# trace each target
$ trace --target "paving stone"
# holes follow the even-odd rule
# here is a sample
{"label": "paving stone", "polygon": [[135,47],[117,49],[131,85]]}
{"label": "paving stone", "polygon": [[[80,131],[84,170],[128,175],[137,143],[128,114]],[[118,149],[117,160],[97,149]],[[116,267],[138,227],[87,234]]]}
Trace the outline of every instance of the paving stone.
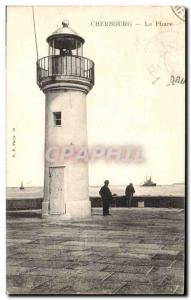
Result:
{"label": "paving stone", "polygon": [[23,274],[28,273],[32,270],[36,268],[32,267],[22,267],[18,265],[10,265],[12,266],[8,266],[6,269],[6,274],[9,275],[19,275]]}
{"label": "paving stone", "polygon": [[183,251],[181,251],[177,254],[176,259],[176,260],[183,261],[184,261],[184,255]]}
{"label": "paving stone", "polygon": [[184,286],[177,286],[177,290],[176,288],[175,293],[176,294],[184,295],[185,293]]}
{"label": "paving stone", "polygon": [[117,247],[113,247],[109,248],[110,247],[104,247],[104,246],[102,247],[94,245],[94,246],[89,249],[94,249],[92,250],[96,253],[106,253],[104,254],[108,253],[108,255],[118,254],[123,251],[123,247],[121,246]]}
{"label": "paving stone", "polygon": [[182,269],[183,271],[184,265],[184,261],[179,261],[175,260],[172,264],[172,268],[175,269],[173,268],[177,269],[175,268]]}
{"label": "paving stone", "polygon": [[38,267],[40,268],[36,268],[32,270],[31,270],[29,275],[38,275],[42,276],[59,277],[66,278],[66,279],[72,276],[76,276],[77,275],[79,271],[78,270],[74,270],[66,268],[62,269],[46,268],[42,268]]}
{"label": "paving stone", "polygon": [[60,269],[66,267],[71,264],[72,264],[72,261],[63,261],[55,260],[57,261],[53,260],[55,259],[49,260],[34,259],[23,263],[21,266],[28,267],[32,267],[43,268],[43,267],[47,268]]}
{"label": "paving stone", "polygon": [[104,247],[108,248],[109,246],[109,248],[114,247],[118,248],[120,247],[120,243],[116,242],[117,243],[107,242],[109,241],[105,242],[91,242],[87,241],[83,242],[75,241],[69,241],[63,244],[60,244],[61,247],[61,245],[65,246],[70,245],[75,246],[76,244],[79,248],[80,245],[85,248],[86,247],[94,247],[98,248],[99,247],[104,248]]}
{"label": "paving stone", "polygon": [[52,246],[50,245],[57,247],[55,246],[61,243],[63,243],[63,240],[49,240],[51,239],[47,240],[43,239],[42,241],[41,239],[39,240],[37,242],[37,240],[30,244],[34,244],[32,245],[36,247],[35,248],[48,245]]}
{"label": "paving stone", "polygon": [[90,263],[88,262],[81,262],[77,261],[79,262],[74,262],[66,267],[65,269],[70,269],[75,271],[79,271],[79,269],[82,269]]}
{"label": "paving stone", "polygon": [[[151,275],[158,274],[172,274],[174,273],[175,269],[172,268],[174,267],[168,267],[156,266],[158,267],[153,267],[150,273]],[[182,271],[184,270],[178,269],[180,270],[176,270],[177,274],[182,274],[181,270]]]}
{"label": "paving stone", "polygon": [[173,272],[169,273],[166,274],[164,282],[167,284],[171,284],[169,285],[176,284],[182,286],[184,286],[184,273],[180,270],[176,269],[176,271],[172,270],[172,271]]}
{"label": "paving stone", "polygon": [[23,244],[24,242],[24,244],[32,242],[32,240],[26,239],[21,239],[23,238],[20,239],[16,238],[12,239],[8,238],[7,241],[7,243],[13,243],[14,245],[17,244]]}
{"label": "paving stone", "polygon": [[23,287],[22,288],[17,286],[15,287],[13,287],[9,286],[7,290],[7,294],[10,295],[31,295],[31,288]]}
{"label": "paving stone", "polygon": [[125,284],[125,283],[121,281],[121,282],[106,281],[108,280],[101,282],[95,282],[90,289],[88,289],[86,293],[90,295],[96,295],[94,294],[101,295],[107,295],[114,294],[115,290],[117,290]]}
{"label": "paving stone", "polygon": [[117,272],[126,273],[133,273],[138,274],[136,273],[146,274],[151,268],[152,267],[141,266],[137,266],[121,265],[117,265],[119,264],[114,265],[110,264],[111,265],[107,265],[107,268],[106,266],[105,271]]}
{"label": "paving stone", "polygon": [[[172,261],[164,260],[155,260],[139,258],[135,259],[136,258],[126,258],[126,259],[123,263],[124,266],[128,265],[129,266],[145,266],[150,267],[159,266],[170,267],[172,265]],[[105,264],[110,264],[117,265],[121,266],[121,263],[120,265],[114,256],[113,259],[107,260],[107,258]],[[98,262],[100,263],[100,259]],[[104,261],[101,262],[104,263]]]}
{"label": "paving stone", "polygon": [[183,269],[177,269],[162,267],[154,267],[149,273],[147,276],[153,282],[161,283],[164,282],[167,284],[174,285],[178,285],[178,284],[182,285],[184,280],[184,274]]}
{"label": "paving stone", "polygon": [[9,256],[8,258],[9,260],[9,257],[13,258],[16,257],[16,259],[22,259],[28,261],[32,259],[50,260],[55,258],[54,257],[53,253],[51,254],[53,255],[51,255],[44,253],[45,254],[41,253],[30,253],[26,252],[28,253],[17,253],[13,255]]}
{"label": "paving stone", "polygon": [[[74,284],[75,285],[69,287],[69,288],[63,290],[61,288],[60,292],[62,291],[62,293],[70,294],[72,289],[72,294],[81,294],[85,295],[83,294],[90,295],[95,294],[94,290],[93,292],[95,286],[97,285],[95,284],[99,284],[100,288],[99,286],[99,291],[101,291],[100,286],[101,288],[101,284],[97,283],[98,282],[94,283],[94,282],[90,284],[87,280],[86,283],[78,282],[80,283]],[[102,289],[102,294],[104,294],[103,290]],[[110,293],[111,292],[107,293],[110,294]]]}
{"label": "paving stone", "polygon": [[7,264],[6,262],[7,269],[8,268],[12,266],[22,266],[22,265],[26,260],[22,258],[21,259],[14,256],[11,258],[10,256],[7,260]]}
{"label": "paving stone", "polygon": [[40,248],[43,252],[43,250],[48,250],[59,251],[57,250],[63,251],[61,250],[66,249],[64,250],[68,252],[71,251],[87,251],[88,249],[88,247],[84,245],[78,245],[80,246],[75,245],[75,246],[70,245],[66,245],[58,243],[60,244],[56,245],[41,245]]}
{"label": "paving stone", "polygon": [[106,266],[105,264],[91,263],[87,263],[89,264],[81,265],[74,265],[76,264],[69,266],[72,267],[74,269],[84,271],[85,273],[86,269],[88,271],[102,271],[104,270],[105,272]]}
{"label": "paving stone", "polygon": [[143,250],[141,249],[161,249],[161,245],[157,244],[141,243],[137,244],[139,243],[126,243],[126,240],[124,246],[128,247],[127,248],[139,249]]}
{"label": "paving stone", "polygon": [[[37,255],[41,255],[43,257],[44,255],[48,255],[53,256],[56,254],[54,253],[59,253],[60,255],[60,253],[63,249],[59,250],[61,249],[47,249],[45,246],[44,248],[36,247],[35,248],[29,247],[29,248],[24,246],[24,247],[19,249],[19,251],[17,247],[17,255],[23,255],[21,254],[27,255],[31,255],[33,256]],[[65,253],[68,251],[65,249],[64,253]]]}
{"label": "paving stone", "polygon": [[92,288],[96,286],[101,284],[102,281],[92,279],[92,278],[87,279],[83,278],[71,277],[70,278],[62,280],[61,278],[53,279],[50,281],[34,289],[35,293],[47,294],[47,291],[50,291],[50,294],[71,294],[71,290],[73,294],[80,293],[88,293],[88,291],[94,289]]}
{"label": "paving stone", "polygon": [[175,256],[177,255],[179,251],[170,250],[160,249],[156,250],[158,249],[132,249],[127,247],[126,250],[127,248],[130,253],[131,253],[132,250],[135,253],[150,254],[161,254],[165,255],[165,254],[169,255],[173,255]]}
{"label": "paving stone", "polygon": [[138,284],[136,283],[132,284],[132,283],[126,285],[114,293],[117,294],[126,294],[135,295],[133,294],[147,295],[152,294],[157,295],[166,294],[166,295],[170,294],[170,295],[174,294],[175,290],[176,290],[176,286],[169,286],[149,284]]}
{"label": "paving stone", "polygon": [[135,273],[130,273],[126,272],[122,273],[118,271],[111,273],[111,276],[106,279],[107,282],[125,282],[123,283],[131,282],[135,282],[140,283],[138,282],[146,283],[150,283],[150,281],[146,276],[142,276],[144,275],[139,273],[137,275],[136,271]]}
{"label": "paving stone", "polygon": [[158,259],[153,259],[151,260],[150,261],[150,266],[157,267],[157,266],[164,267],[171,267],[171,266],[173,263],[173,261],[171,260],[164,259],[166,260]]}
{"label": "paving stone", "polygon": [[152,253],[151,255],[138,253],[134,254],[134,253],[125,252],[121,252],[117,254],[119,258],[120,257],[125,257],[127,259],[134,259],[138,260],[137,259],[149,260],[153,257]]}
{"label": "paving stone", "polygon": [[72,282],[71,286],[67,287],[69,288],[60,289],[59,292],[60,293],[67,294],[71,294],[71,291],[73,291],[72,294],[82,294],[95,295],[99,294],[106,295],[112,294],[115,290],[120,288],[120,287],[125,284],[122,282],[102,282],[93,280],[88,281],[83,279],[78,282]]}
{"label": "paving stone", "polygon": [[82,270],[81,269],[78,273],[78,278],[80,278],[92,280],[104,280],[112,274],[112,272],[98,271],[91,271],[85,270],[85,272]]}
{"label": "paving stone", "polygon": [[163,249],[174,250],[178,250],[179,251],[184,250],[184,244],[183,243],[181,244],[176,243],[175,246],[173,242],[173,244],[169,244],[169,243],[163,247]]}
{"label": "paving stone", "polygon": [[108,257],[107,256],[107,255],[99,257],[98,263],[110,264],[117,265],[115,264],[122,265],[148,265],[146,264],[150,265],[150,259],[146,259],[138,258],[137,259],[133,257],[132,259],[131,256],[124,257],[120,257],[118,254],[114,254]]}
{"label": "paving stone", "polygon": [[34,276],[16,275],[9,275],[11,276],[7,276],[7,290],[8,294],[20,294],[24,293],[25,294],[30,293],[31,289],[35,288],[41,284],[46,282],[50,280],[50,278],[49,277],[41,276]]}
{"label": "paving stone", "polygon": [[67,251],[67,253],[65,249],[60,250],[56,251],[54,251],[55,256],[54,259],[60,259],[64,260],[65,258],[68,259],[76,257],[87,257],[92,254],[94,253],[91,251]]}

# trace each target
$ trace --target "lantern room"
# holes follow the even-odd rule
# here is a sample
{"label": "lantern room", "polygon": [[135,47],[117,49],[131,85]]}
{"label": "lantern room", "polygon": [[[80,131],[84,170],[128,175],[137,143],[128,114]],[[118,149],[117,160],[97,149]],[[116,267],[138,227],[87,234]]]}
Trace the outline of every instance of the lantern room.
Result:
{"label": "lantern room", "polygon": [[61,55],[62,56],[72,56],[70,55],[77,56],[83,56],[83,49],[84,39],[77,34],[74,30],[68,27],[69,23],[67,21],[63,21],[62,23],[62,27],[56,30],[52,35],[47,38],[47,41],[49,45],[49,56]]}

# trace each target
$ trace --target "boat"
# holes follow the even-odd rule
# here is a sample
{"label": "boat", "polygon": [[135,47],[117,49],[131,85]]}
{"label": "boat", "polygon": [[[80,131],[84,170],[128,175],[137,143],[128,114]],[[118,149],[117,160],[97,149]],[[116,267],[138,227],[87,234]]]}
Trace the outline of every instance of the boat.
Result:
{"label": "boat", "polygon": [[20,190],[24,190],[23,181],[21,181]]}
{"label": "boat", "polygon": [[147,187],[151,187],[156,186],[156,183],[153,182],[151,178],[151,175],[149,179],[148,180],[146,176],[146,179],[142,186]]}

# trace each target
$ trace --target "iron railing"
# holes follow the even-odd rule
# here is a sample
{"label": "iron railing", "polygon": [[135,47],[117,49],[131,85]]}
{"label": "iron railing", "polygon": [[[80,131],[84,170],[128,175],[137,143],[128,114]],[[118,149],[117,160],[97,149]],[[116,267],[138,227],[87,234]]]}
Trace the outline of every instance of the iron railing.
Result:
{"label": "iron railing", "polygon": [[37,61],[37,83],[40,87],[42,85],[42,81],[47,78],[51,78],[57,76],[73,76],[82,78],[86,79],[91,82],[90,83],[94,84],[94,62],[89,59],[84,57],[76,56],[66,56],[57,55],[53,56],[47,56],[42,58]]}

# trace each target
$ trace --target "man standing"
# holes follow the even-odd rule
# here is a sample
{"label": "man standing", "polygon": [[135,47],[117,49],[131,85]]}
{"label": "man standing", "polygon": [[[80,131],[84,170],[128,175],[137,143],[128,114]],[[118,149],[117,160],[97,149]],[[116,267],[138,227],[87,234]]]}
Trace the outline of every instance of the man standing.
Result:
{"label": "man standing", "polygon": [[105,179],[104,186],[102,186],[99,192],[99,193],[101,196],[103,204],[103,216],[110,215],[109,213],[109,209],[110,203],[112,199],[112,195],[110,190],[108,186],[109,185],[109,181]]}
{"label": "man standing", "polygon": [[134,188],[132,183],[130,183],[126,188],[125,192],[126,198],[126,206],[131,207],[132,203],[133,195],[135,192]]}

